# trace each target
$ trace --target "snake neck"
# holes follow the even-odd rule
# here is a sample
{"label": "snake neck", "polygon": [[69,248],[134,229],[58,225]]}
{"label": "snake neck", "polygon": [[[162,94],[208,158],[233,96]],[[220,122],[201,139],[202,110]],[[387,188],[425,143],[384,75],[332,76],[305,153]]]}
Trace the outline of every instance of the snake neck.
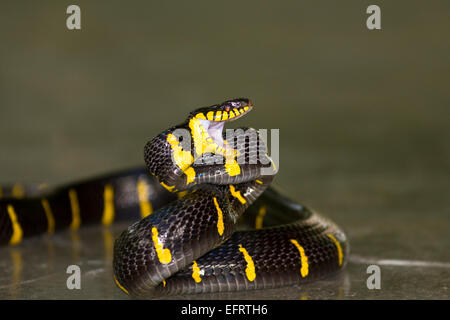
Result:
{"label": "snake neck", "polygon": [[147,143],[145,147],[145,160],[149,172],[157,178],[161,185],[171,192],[191,191],[202,185],[208,186],[217,185],[225,189],[234,210],[240,214],[266,189],[273,179],[273,174],[263,175],[260,168],[272,168],[273,163],[267,154],[267,150],[264,142],[255,129],[249,128],[238,128],[224,140],[223,123],[217,124],[193,117],[179,125],[166,130]]}
{"label": "snake neck", "polygon": [[218,124],[204,120],[195,118],[188,119],[188,126],[190,131],[190,135],[192,139],[192,144],[194,151],[193,153],[197,159],[204,154],[210,153],[222,156],[226,158],[235,158],[239,155],[238,150],[231,147],[223,137],[223,131],[224,123],[218,123]]}

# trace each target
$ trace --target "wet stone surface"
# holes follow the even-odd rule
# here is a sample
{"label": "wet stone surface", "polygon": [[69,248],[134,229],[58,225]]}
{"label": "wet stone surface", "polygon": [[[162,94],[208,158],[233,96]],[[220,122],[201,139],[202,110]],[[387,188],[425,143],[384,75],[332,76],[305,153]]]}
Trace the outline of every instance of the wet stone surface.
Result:
{"label": "wet stone surface", "polygon": [[[253,111],[229,127],[277,128],[280,133],[280,170],[274,182],[291,198],[305,204],[337,222],[348,233],[352,254],[345,270],[337,276],[308,284],[278,289],[215,295],[194,295],[167,298],[195,299],[450,299],[450,143],[450,94],[450,44],[445,34],[450,28],[449,1],[390,1],[382,4],[382,31],[368,31],[365,25],[366,7],[356,0],[343,4],[294,1],[279,6],[271,0],[260,6],[240,1],[213,4],[207,1],[203,4],[138,1],[131,6],[108,2],[108,11],[102,1],[82,2],[82,32],[67,31],[64,8],[50,0],[44,0],[33,6],[27,1],[3,0],[0,21],[0,36],[4,49],[0,51],[0,183],[31,182],[63,183],[143,163],[143,149],[147,140],[171,126],[182,122],[193,109],[240,96],[250,97],[256,105]],[[0,247],[0,299],[129,299],[113,282],[111,265],[113,240],[128,225],[120,224],[108,229],[100,227],[83,227],[76,233],[65,231],[52,236],[29,239],[15,247]],[[67,290],[67,267],[73,264],[81,266],[81,290]],[[381,289],[368,290],[368,265],[379,265],[381,272]]]}

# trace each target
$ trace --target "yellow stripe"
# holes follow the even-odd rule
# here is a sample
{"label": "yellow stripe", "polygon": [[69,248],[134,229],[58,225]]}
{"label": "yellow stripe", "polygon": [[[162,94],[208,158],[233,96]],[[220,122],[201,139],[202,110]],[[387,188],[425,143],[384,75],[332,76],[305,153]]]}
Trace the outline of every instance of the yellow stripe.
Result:
{"label": "yellow stripe", "polygon": [[249,281],[253,281],[254,280],[256,276],[254,263],[251,257],[248,253],[246,249],[242,247],[241,243],[239,246],[239,250],[244,256],[245,261],[247,262],[247,266],[245,270],[247,278]]}
{"label": "yellow stripe", "polygon": [[127,294],[129,295],[129,292],[120,284],[115,276],[114,275],[114,279],[117,286]]}
{"label": "yellow stripe", "polygon": [[232,185],[230,185],[230,191],[233,197],[237,198],[242,204],[245,204],[247,202],[243,196],[241,195],[240,191],[236,191],[234,186]]}
{"label": "yellow stripe", "polygon": [[114,204],[114,190],[111,184],[107,184],[104,188],[104,207],[102,219],[102,224],[106,226],[107,226],[111,225],[114,220],[115,211]]}
{"label": "yellow stripe", "polygon": [[166,285],[166,281],[164,279],[163,281],[162,284],[163,282],[163,287],[167,286]]}
{"label": "yellow stripe", "polygon": [[223,234],[224,230],[223,213],[219,206],[218,202],[217,201],[216,197],[214,197],[213,200],[217,210],[218,215],[218,219],[217,226],[218,232],[220,236]]}
{"label": "yellow stripe", "polygon": [[239,164],[237,163],[235,159],[228,158],[227,160],[226,158],[225,168],[227,173],[231,176],[235,176],[240,174],[241,172]]}
{"label": "yellow stripe", "polygon": [[212,121],[214,118],[214,113],[215,112],[212,111],[208,112],[206,116],[208,120]]}
{"label": "yellow stripe", "polygon": [[176,164],[180,169],[184,171],[189,168],[189,166],[194,162],[193,157],[190,151],[185,151],[180,144],[178,138],[174,135],[170,133],[167,137],[167,141],[171,146],[173,159]]}
{"label": "yellow stripe", "polygon": [[15,287],[15,289],[10,292],[14,294],[13,298],[17,298],[14,296],[21,290],[18,290],[19,286],[21,282],[23,267],[23,259],[22,250],[13,248],[9,251],[11,252],[11,257],[13,270],[12,277],[11,285]]}
{"label": "yellow stripe", "polygon": [[195,281],[197,283],[201,282],[202,278],[201,280],[200,274],[200,270],[196,261],[194,259],[193,264],[193,270],[192,277]]}
{"label": "yellow stripe", "polygon": [[195,174],[195,172],[194,168],[190,167],[183,172],[186,174],[187,178],[186,185],[190,184],[188,183],[194,182],[196,172]]}
{"label": "yellow stripe", "polygon": [[176,191],[174,189],[175,186],[169,186],[164,183],[165,182],[160,182],[161,185],[166,189],[171,192],[172,192]]}
{"label": "yellow stripe", "polygon": [[160,263],[165,264],[170,263],[172,259],[172,257],[169,249],[164,249],[158,237],[158,231],[156,227],[152,227],[152,235],[153,233],[152,239],[154,243],[155,249]]}
{"label": "yellow stripe", "polygon": [[343,253],[342,248],[340,244],[332,234],[328,234],[328,235],[332,240],[336,246],[338,253],[338,265],[341,266],[343,262]]}
{"label": "yellow stripe", "polygon": [[[195,152],[198,156],[204,153],[210,152],[215,153],[217,146],[217,144],[211,142],[211,138],[208,133],[206,129],[201,125],[200,120],[194,118],[189,121],[189,127],[191,130],[191,135],[193,139],[194,143]],[[187,166],[181,170],[186,170]]]}
{"label": "yellow stripe", "polygon": [[77,193],[75,189],[70,189],[68,195],[69,193],[70,205],[71,203],[72,221],[70,227],[71,230],[76,230],[80,227],[81,223],[80,210],[79,206]]}
{"label": "yellow stripe", "polygon": [[41,200],[41,202],[45,212],[47,220],[47,232],[48,234],[52,234],[54,232],[55,228],[55,220],[49,203],[47,199],[45,198]]}
{"label": "yellow stripe", "polygon": [[110,261],[112,261],[114,244],[114,238],[110,228],[103,228],[102,230],[103,240],[104,246],[105,260]]}
{"label": "yellow stripe", "polygon": [[206,120],[205,115],[202,113],[198,113],[196,116],[196,118]]}
{"label": "yellow stripe", "polygon": [[222,113],[222,111],[217,111],[214,118],[215,121],[221,121]]}
{"label": "yellow stripe", "polygon": [[303,247],[299,245],[297,241],[294,239],[290,239],[291,243],[293,243],[297,248],[300,254],[301,262],[301,267],[300,272],[303,278],[307,276],[309,272],[309,268],[308,259],[306,255],[305,254]]}
{"label": "yellow stripe", "polygon": [[181,191],[177,193],[177,198],[179,199],[184,197],[188,192],[189,191]]}
{"label": "yellow stripe", "polygon": [[149,215],[153,213],[153,209],[151,204],[149,200],[149,193],[148,186],[145,180],[143,179],[139,179],[137,183],[137,189],[140,206],[141,217],[144,218]]}
{"label": "yellow stripe", "polygon": [[224,111],[222,114],[222,120],[227,120],[228,118],[228,112]]}
{"label": "yellow stripe", "polygon": [[265,205],[264,205],[259,208],[258,214],[255,220],[255,229],[260,229],[263,227],[263,223],[264,217],[266,214],[267,209]]}
{"label": "yellow stripe", "polygon": [[12,196],[17,199],[21,199],[22,198],[25,196],[25,191],[23,186],[19,183],[18,183],[14,185],[12,189]]}
{"label": "yellow stripe", "polygon": [[255,180],[255,182],[259,184],[263,184],[264,183],[260,180]]}
{"label": "yellow stripe", "polygon": [[14,245],[20,243],[22,239],[23,235],[23,232],[19,222],[18,221],[17,216],[12,205],[8,205],[7,208],[8,214],[12,223],[13,233],[9,241],[9,245]]}

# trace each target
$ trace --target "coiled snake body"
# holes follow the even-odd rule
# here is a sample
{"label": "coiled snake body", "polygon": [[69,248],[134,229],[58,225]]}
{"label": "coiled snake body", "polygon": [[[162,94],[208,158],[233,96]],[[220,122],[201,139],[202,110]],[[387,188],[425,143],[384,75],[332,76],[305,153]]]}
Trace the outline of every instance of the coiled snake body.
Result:
{"label": "coiled snake body", "polygon": [[25,237],[69,227],[76,230],[81,224],[95,223],[110,224],[114,221],[128,219],[138,220],[122,233],[115,242],[113,265],[115,282],[125,293],[138,298],[150,298],[158,295],[259,289],[290,285],[319,278],[344,268],[349,248],[345,234],[333,223],[303,206],[284,197],[269,186],[277,170],[256,130],[249,128],[233,131],[225,136],[223,129],[225,123],[241,117],[253,108],[250,100],[242,98],[195,110],[184,123],[166,130],[148,142],[145,148],[146,169],[135,169],[43,192],[33,189],[18,191],[13,188],[0,188],[0,243],[15,245]]}

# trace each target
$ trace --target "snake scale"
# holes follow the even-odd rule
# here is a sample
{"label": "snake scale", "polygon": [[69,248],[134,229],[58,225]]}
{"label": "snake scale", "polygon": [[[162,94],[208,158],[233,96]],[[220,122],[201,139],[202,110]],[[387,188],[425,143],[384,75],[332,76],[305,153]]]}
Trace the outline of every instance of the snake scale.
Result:
{"label": "snake scale", "polygon": [[152,298],[160,295],[216,292],[271,288],[297,284],[331,275],[345,266],[349,250],[348,242],[344,233],[336,224],[304,206],[285,198],[270,185],[278,169],[267,153],[266,145],[256,129],[248,128],[224,131],[224,124],[246,115],[254,106],[249,99],[241,98],[194,110],[185,121],[162,132],[147,143],[144,152],[146,168],[135,168],[52,189],[46,189],[33,185],[18,185],[2,187],[0,191],[0,244],[17,245],[24,238],[68,228],[76,229],[85,224],[98,224],[109,225],[115,221],[128,220],[134,221],[115,241],[113,262],[114,280],[120,289],[134,298]]}

